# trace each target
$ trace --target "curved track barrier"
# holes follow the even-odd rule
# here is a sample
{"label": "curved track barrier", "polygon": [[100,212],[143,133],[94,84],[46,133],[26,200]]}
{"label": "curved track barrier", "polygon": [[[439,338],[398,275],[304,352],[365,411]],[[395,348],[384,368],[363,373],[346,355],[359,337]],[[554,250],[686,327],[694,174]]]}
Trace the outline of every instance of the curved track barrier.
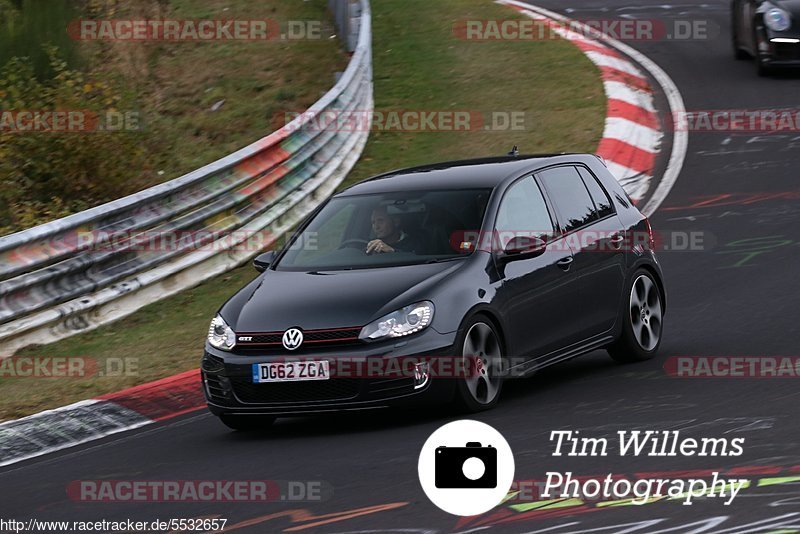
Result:
{"label": "curved track barrier", "polygon": [[361,155],[370,129],[327,128],[322,117],[346,115],[350,112],[369,113],[373,110],[370,7],[368,0],[339,0],[346,12],[348,32],[357,27],[357,42],[348,66],[333,88],[307,110],[281,129],[232,154],[181,177],[140,192],[52,222],[0,238],[0,359],[24,346],[52,342],[120,318],[152,302],[174,294],[246,262],[303,219],[339,185]]}

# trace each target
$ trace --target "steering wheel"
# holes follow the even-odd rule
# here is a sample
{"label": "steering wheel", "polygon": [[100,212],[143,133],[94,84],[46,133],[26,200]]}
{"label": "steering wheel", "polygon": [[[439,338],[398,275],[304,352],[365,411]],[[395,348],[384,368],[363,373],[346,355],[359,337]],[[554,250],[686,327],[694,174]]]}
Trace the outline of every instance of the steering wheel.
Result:
{"label": "steering wheel", "polygon": [[359,246],[364,249],[365,249],[369,241],[364,239],[356,238],[352,238],[344,241],[339,245],[338,249],[340,250],[346,248],[359,248]]}

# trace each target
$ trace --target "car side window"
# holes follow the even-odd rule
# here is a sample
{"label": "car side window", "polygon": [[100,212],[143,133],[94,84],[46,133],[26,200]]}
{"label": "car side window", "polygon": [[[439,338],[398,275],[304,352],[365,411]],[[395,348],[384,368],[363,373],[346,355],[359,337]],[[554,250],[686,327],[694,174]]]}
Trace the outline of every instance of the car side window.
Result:
{"label": "car side window", "polygon": [[596,208],[599,218],[603,218],[614,213],[613,205],[609,196],[598,180],[588,169],[579,166],[577,168],[591,196]]}
{"label": "car side window", "polygon": [[599,218],[593,201],[580,175],[575,166],[562,166],[544,170],[537,174],[544,186],[559,215],[560,221],[564,231],[568,232],[589,224]]}
{"label": "car side window", "polygon": [[527,177],[518,181],[507,190],[501,202],[496,219],[495,228],[499,245],[504,248],[513,237],[522,236],[538,237],[546,240],[554,234],[554,227],[544,198],[537,184],[532,177]]}

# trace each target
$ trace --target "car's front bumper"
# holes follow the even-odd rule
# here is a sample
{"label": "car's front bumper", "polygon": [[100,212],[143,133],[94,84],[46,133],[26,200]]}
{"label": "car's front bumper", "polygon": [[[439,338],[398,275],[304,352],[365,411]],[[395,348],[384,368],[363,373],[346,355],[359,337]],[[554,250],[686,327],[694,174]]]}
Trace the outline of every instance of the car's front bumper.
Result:
{"label": "car's front bumper", "polygon": [[[796,43],[784,42],[776,42],[771,39],[767,42],[767,51],[763,56],[764,63],[776,67],[800,67],[800,42]],[[784,36],[776,34],[773,38],[785,38]],[[800,39],[800,37],[794,35],[790,37]]]}
{"label": "car's front bumper", "polygon": [[[333,349],[318,349],[300,353],[255,351],[237,354],[220,351],[206,344],[201,368],[204,391],[209,409],[216,415],[235,414],[296,415],[419,404],[433,404],[446,402],[452,398],[456,379],[433,376],[421,386],[408,371],[410,362],[440,358],[451,358],[457,333],[441,334],[430,328],[421,334],[405,339]],[[327,380],[271,383],[253,383],[252,364],[287,360],[288,358],[322,360],[330,361],[331,378]],[[407,372],[396,373],[397,368]],[[382,370],[389,370],[388,374],[382,374]]]}

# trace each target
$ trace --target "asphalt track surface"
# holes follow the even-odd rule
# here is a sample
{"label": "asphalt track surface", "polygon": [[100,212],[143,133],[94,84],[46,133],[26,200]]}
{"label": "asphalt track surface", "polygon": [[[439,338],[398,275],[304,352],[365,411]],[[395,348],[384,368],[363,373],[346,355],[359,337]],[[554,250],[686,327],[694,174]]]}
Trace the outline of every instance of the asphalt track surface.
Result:
{"label": "asphalt track surface", "polygon": [[[773,473],[800,464],[799,392],[797,379],[672,378],[665,375],[664,362],[669,356],[798,356],[800,285],[800,185],[797,172],[800,134],[691,133],[684,168],[674,188],[651,221],[660,232],[702,232],[705,248],[700,251],[661,251],[669,296],[664,342],[657,360],[620,367],[599,351],[506,386],[500,407],[473,418],[489,423],[505,435],[515,454],[517,479],[541,479],[546,471],[571,471],[579,475],[774,466]],[[462,521],[439,510],[425,498],[417,478],[417,456],[428,435],[454,416],[420,409],[414,412],[371,412],[367,414],[281,420],[267,433],[250,435],[229,432],[212,416],[202,411],[4,468],[0,473],[0,517],[62,520],[145,520],[217,516],[228,519],[227,531],[255,532],[296,531],[454,532],[482,527],[485,532],[690,532],[760,532],[797,531],[800,520],[800,484],[789,482],[744,490],[729,507],[717,499],[700,500],[688,507],[674,501],[622,507],[568,506],[555,513],[523,514],[500,507],[498,517]],[[633,5],[619,0],[541,1],[538,5],[578,18],[706,18],[721,26],[721,35],[712,41],[631,43],[670,74],[681,91],[688,110],[800,107],[800,73],[759,79],[751,62],[732,59],[728,2]],[[334,488],[333,497],[321,502],[257,504],[247,503],[81,503],[68,499],[65,488],[72,480],[324,480]],[[621,429],[681,430],[684,437],[745,437],[744,454],[736,458],[684,458],[618,457],[559,458],[551,456],[550,430],[579,430],[585,435],[598,436]]]}

